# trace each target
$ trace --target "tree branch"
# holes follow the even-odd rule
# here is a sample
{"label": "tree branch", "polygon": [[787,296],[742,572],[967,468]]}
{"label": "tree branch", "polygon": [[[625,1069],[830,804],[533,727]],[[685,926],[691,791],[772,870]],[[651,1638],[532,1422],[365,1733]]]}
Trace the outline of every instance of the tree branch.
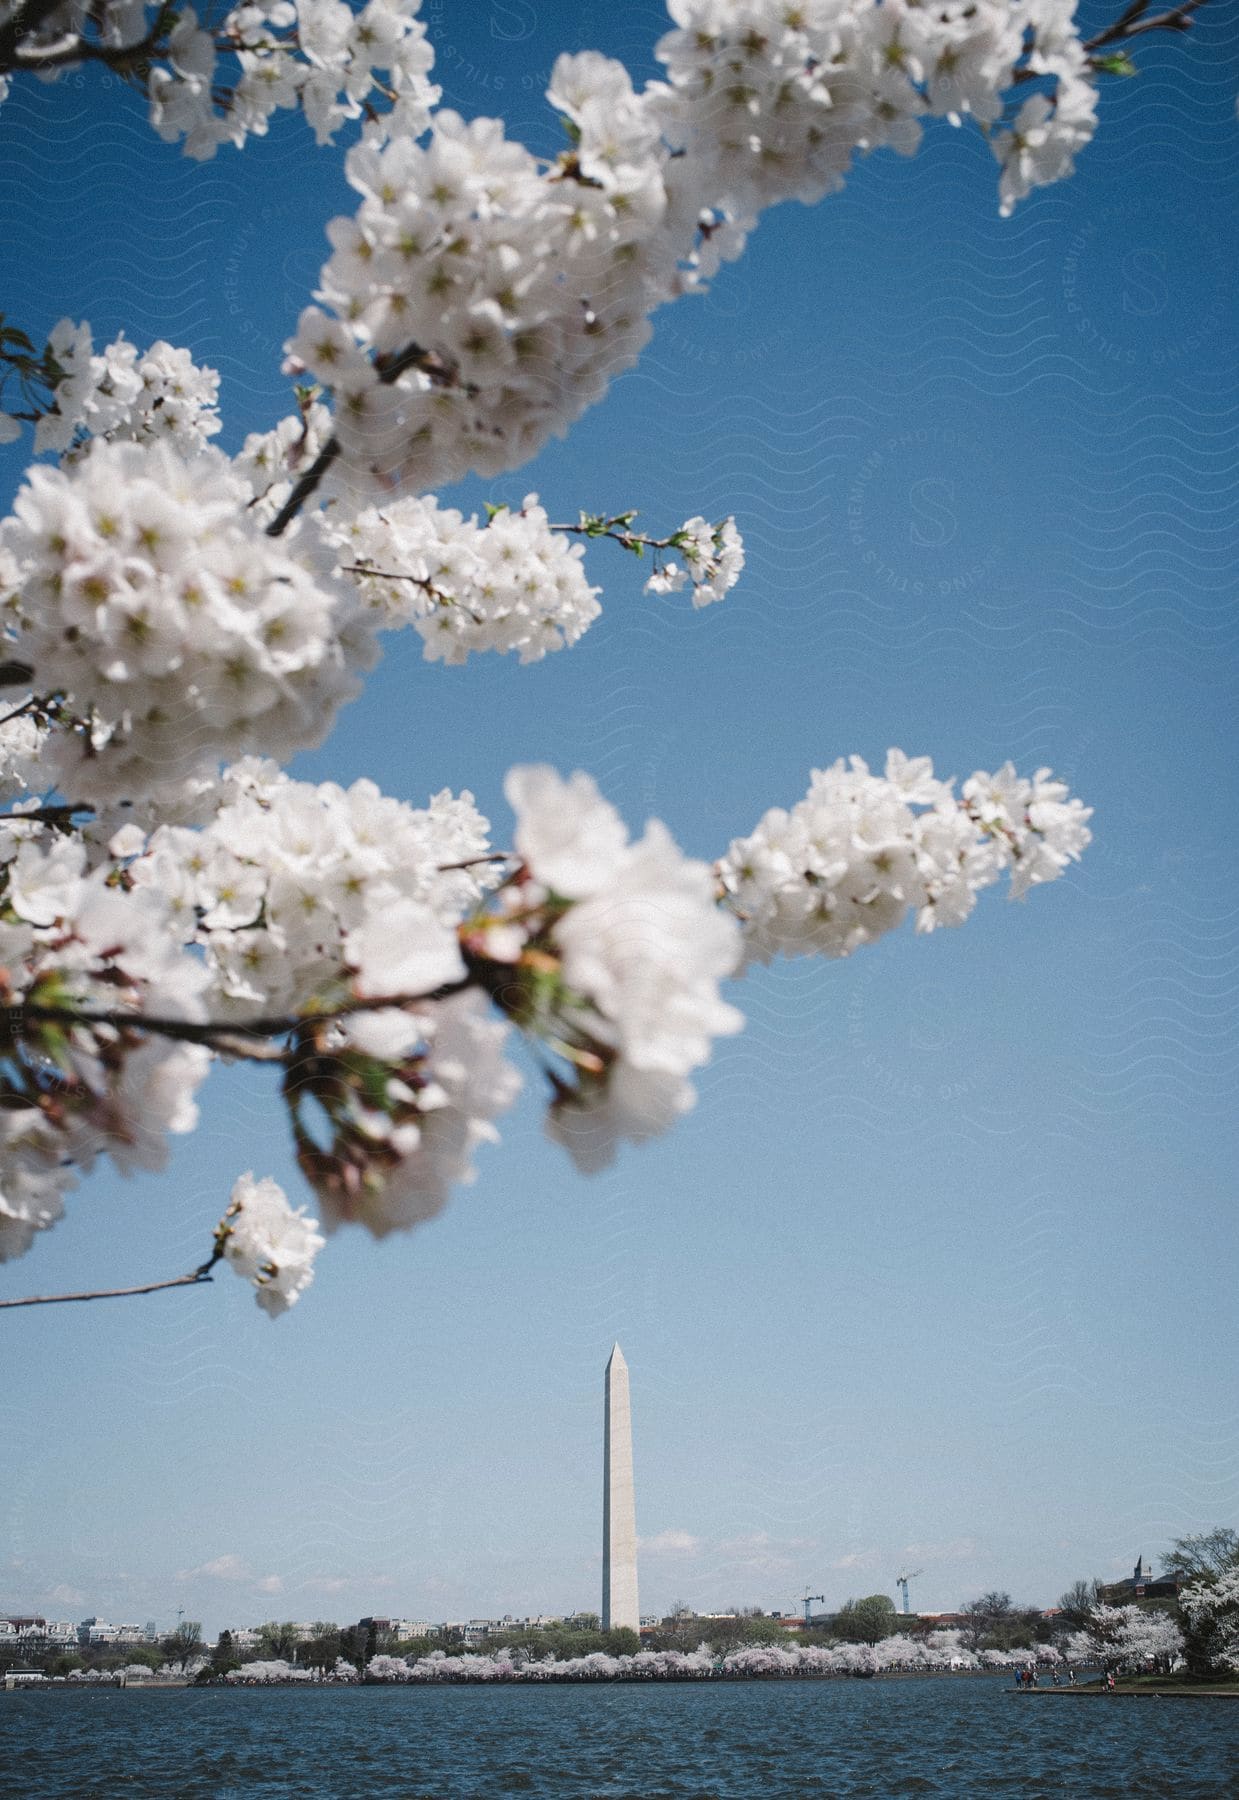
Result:
{"label": "tree branch", "polygon": [[[452,596],[437,588],[429,578],[416,576],[410,573],[382,570],[361,562],[361,564],[342,565],[342,572],[373,580],[406,582],[420,589],[431,599],[445,606],[458,605]],[[478,623],[482,622],[476,614],[472,614]]]}
{"label": "tree branch", "polygon": [[79,37],[66,44],[51,47],[47,51],[16,49],[14,69],[34,71],[75,65],[86,62],[100,62],[125,74],[155,55],[163,54],[167,47],[163,42],[164,25],[161,17],[144,38],[130,45],[110,47]]}
{"label": "tree branch", "polygon": [[266,527],[266,534],[274,537],[281,535],[288,525],[315,491],[339,455],[342,448],[338,439],[333,434],[327,441],[311,465],[295,484],[288,498],[275,517]]}
{"label": "tree branch", "polygon": [[[470,384],[459,384],[456,369],[436,353],[413,342],[398,353],[376,360],[375,367],[380,385],[392,385],[409,369],[418,368],[436,384],[445,387],[463,386],[465,392],[475,391]],[[340,440],[333,434],[327,441],[311,466],[297,481],[289,497],[266,529],[266,535],[279,536],[315,491],[341,451]]]}
{"label": "tree branch", "polygon": [[548,525],[548,529],[559,533],[584,536],[593,539],[605,538],[618,543],[626,549],[633,550],[639,548],[662,549],[678,547],[675,537],[659,539],[625,529],[619,531],[609,528],[617,521],[606,521],[606,528],[599,528],[583,523],[572,524],[553,522]]}
{"label": "tree branch", "polygon": [[199,1021],[120,1010],[18,1003],[0,1009],[0,1018],[10,1039],[20,1034],[23,1021],[142,1031],[260,1061],[286,1061],[288,1053],[277,1045],[262,1046],[252,1040],[286,1037],[309,1027],[327,1024],[364,1012],[388,1009],[402,1009],[448,998],[474,985],[475,975],[470,973],[425,994],[356,997],[320,1012],[274,1015],[239,1021]]}
{"label": "tree branch", "polygon": [[1191,28],[1193,15],[1207,0],[1183,0],[1183,4],[1151,18],[1143,17],[1151,0],[1132,0],[1132,4],[1107,28],[1081,45],[1085,52],[1092,53],[1112,43],[1124,41],[1139,35],[1163,29],[1182,32]]}
{"label": "tree branch", "polygon": [[0,1309],[86,1301],[102,1298],[134,1296],[179,1287],[213,1282],[211,1271],[222,1258],[223,1250],[217,1248],[211,1258],[192,1272],[173,1278],[127,1287],[49,1295],[38,1295],[0,1301]]}
{"label": "tree branch", "polygon": [[19,4],[7,23],[0,27],[0,74],[11,72],[21,66],[16,57],[18,47],[23,40],[36,32],[56,10],[62,0],[24,0],[24,4]]}
{"label": "tree branch", "polygon": [[438,872],[449,872],[469,869],[478,865],[519,859],[519,852],[505,850],[487,852],[455,862],[437,865]]}
{"label": "tree branch", "polygon": [[43,806],[23,812],[0,813],[0,824],[30,822],[66,823],[80,813],[93,812],[93,808],[69,803]]}

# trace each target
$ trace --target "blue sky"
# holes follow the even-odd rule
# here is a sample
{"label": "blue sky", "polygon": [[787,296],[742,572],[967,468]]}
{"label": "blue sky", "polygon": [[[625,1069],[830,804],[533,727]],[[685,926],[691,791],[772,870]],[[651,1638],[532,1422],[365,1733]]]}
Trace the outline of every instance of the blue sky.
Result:
{"label": "blue sky", "polygon": [[[553,516],[634,505],[651,531],[733,511],[749,546],[742,585],[706,614],[641,596],[639,568],[596,551],[606,612],[579,647],[527,670],[496,658],[456,670],[422,664],[416,637],[394,638],[370,688],[298,774],[349,781],[364,773],[415,802],[443,786],[470,787],[504,839],[503,770],[522,759],[590,769],[635,825],[657,814],[694,853],[712,855],[839,754],[931,753],[940,772],[1051,764],[1096,808],[1094,848],[1071,877],[1015,907],[991,893],[961,932],[893,938],[843,964],[796,963],[757,973],[736,992],[749,1024],[703,1074],[699,1107],[675,1134],[585,1181],[545,1139],[532,1091],[443,1218],[403,1240],[332,1239],[310,1295],[273,1326],[238,1281],[148,1299],[6,1314],[0,1605],[168,1621],[180,1604],[209,1625],[394,1611],[434,1619],[598,1604],[602,1369],[618,1335],[632,1370],[643,1610],[884,1592],[912,1565],[914,1605],[942,1610],[993,1584],[1046,1605],[1076,1576],[1116,1574],[1177,1535],[1239,1514],[1239,1396],[1234,1385],[1236,980],[1235,715],[1239,374],[1233,298],[1239,154],[1236,24],[1215,6],[1188,39],[1140,48],[1141,77],[1104,91],[1101,133],[1072,180],[997,218],[996,166],[979,136],[939,128],[914,162],[877,158],[818,209],[780,208],[709,297],[664,313],[645,359],[562,445],[458,504],[541,493]],[[95,75],[16,92],[0,112],[0,306],[36,337],[66,312],[143,343],[163,334],[222,370],[226,449],[288,411],[279,350],[316,278],[327,218],[351,208],[335,150],[316,150],[294,120],[202,168],[157,141],[131,96]],[[297,1187],[274,1089],[224,1071],[163,1175],[87,1183],[60,1229],[0,1277],[4,1296],[170,1275],[199,1261],[235,1174],[249,1167]],[[427,7],[449,103],[552,144],[541,90],[557,50],[595,45],[647,73],[659,7],[434,1]]]}

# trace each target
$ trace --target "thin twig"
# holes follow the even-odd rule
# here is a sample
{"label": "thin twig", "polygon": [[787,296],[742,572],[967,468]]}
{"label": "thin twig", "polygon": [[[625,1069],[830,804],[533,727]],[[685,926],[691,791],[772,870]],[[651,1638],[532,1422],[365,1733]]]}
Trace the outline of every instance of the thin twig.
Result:
{"label": "thin twig", "polygon": [[13,69],[34,71],[57,68],[87,62],[98,62],[125,73],[153,55],[163,54],[167,46],[162,41],[166,27],[161,17],[144,38],[128,46],[109,47],[78,37],[69,43],[42,51],[37,49],[25,50],[20,44],[14,52]]}
{"label": "thin twig", "polygon": [[222,1250],[217,1249],[211,1259],[188,1274],[155,1282],[127,1287],[49,1295],[38,1295],[0,1301],[0,1308],[10,1308],[87,1301],[101,1298],[126,1297],[174,1288],[213,1282],[213,1277],[210,1272],[222,1257]]}
{"label": "thin twig", "polygon": [[24,4],[19,4],[7,23],[0,27],[0,73],[12,72],[18,65],[14,60],[18,46],[25,38],[36,33],[61,4],[63,0],[24,0]]}
{"label": "thin twig", "polygon": [[381,570],[367,564],[342,565],[342,572],[368,579],[377,580],[406,582],[423,590],[428,597],[448,606],[455,604],[453,597],[436,588],[430,577],[421,577],[405,572]]}
{"label": "thin twig", "polygon": [[0,813],[0,824],[30,822],[64,822],[81,813],[94,811],[91,807],[69,803],[43,806],[24,812]]}
{"label": "thin twig", "polygon": [[[414,342],[398,352],[377,360],[374,364],[379,384],[392,385],[407,371],[416,367],[428,376],[431,381],[443,387],[461,386],[466,394],[477,391],[472,385],[459,383],[456,369],[436,353]],[[275,537],[280,535],[315,491],[343,448],[334,433],[327,441],[310,467],[298,480],[285,503],[266,528],[266,534]]]}
{"label": "thin twig", "polygon": [[1091,53],[1109,44],[1122,41],[1157,30],[1186,31],[1192,27],[1192,16],[1207,0],[1184,0],[1183,4],[1151,18],[1143,18],[1150,0],[1134,0],[1113,24],[1082,45],[1083,51]]}
{"label": "thin twig", "polygon": [[463,860],[437,866],[437,872],[449,872],[468,869],[480,864],[514,860],[518,860],[518,852],[505,850],[484,853]]}
{"label": "thin twig", "polygon": [[627,531],[598,530],[582,524],[550,523],[547,529],[564,534],[581,535],[593,539],[605,538],[618,542],[628,550],[638,546],[653,549],[664,549],[676,547],[673,538],[655,539],[644,534]]}
{"label": "thin twig", "polygon": [[198,1021],[126,1011],[21,1003],[0,1009],[0,1018],[10,1036],[18,1035],[23,1021],[141,1031],[214,1048],[224,1047],[227,1054],[248,1055],[257,1060],[279,1060],[258,1052],[250,1040],[282,1037],[313,1026],[327,1024],[363,1012],[411,1007],[447,998],[472,986],[474,977],[468,974],[427,993],[352,998],[322,1012],[276,1015],[238,1021]]}
{"label": "thin twig", "polygon": [[295,484],[288,498],[275,517],[266,527],[266,535],[280,536],[309,497],[314,493],[342,450],[339,439],[333,434],[327,441],[311,465]]}
{"label": "thin twig", "polygon": [[18,706],[0,716],[0,727],[22,716],[33,709],[45,704],[40,697],[30,696]]}

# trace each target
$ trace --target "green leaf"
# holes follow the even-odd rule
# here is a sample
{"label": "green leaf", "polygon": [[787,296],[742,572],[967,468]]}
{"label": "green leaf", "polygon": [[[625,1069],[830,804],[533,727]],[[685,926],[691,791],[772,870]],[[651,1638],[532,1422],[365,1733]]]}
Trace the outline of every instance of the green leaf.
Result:
{"label": "green leaf", "polygon": [[494,504],[489,502],[484,502],[485,509],[488,523],[493,521],[497,515],[509,509],[507,503]]}
{"label": "green leaf", "polygon": [[1139,71],[1128,55],[1123,52],[1115,52],[1096,59],[1094,67],[1101,72],[1122,77],[1136,77]]}

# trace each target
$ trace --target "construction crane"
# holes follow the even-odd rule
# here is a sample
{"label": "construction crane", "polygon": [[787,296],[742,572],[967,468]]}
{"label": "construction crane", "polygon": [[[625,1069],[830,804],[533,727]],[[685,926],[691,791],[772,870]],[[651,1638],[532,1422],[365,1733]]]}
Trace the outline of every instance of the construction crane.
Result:
{"label": "construction crane", "polygon": [[811,1622],[811,1606],[814,1601],[818,1601],[825,1605],[825,1596],[820,1594],[814,1595],[806,1593],[803,1599],[804,1626],[809,1629]]}
{"label": "construction crane", "polygon": [[909,1582],[919,1576],[924,1571],[914,1570],[902,1574],[896,1578],[896,1584],[902,1591],[902,1610],[904,1615],[910,1615]]}

